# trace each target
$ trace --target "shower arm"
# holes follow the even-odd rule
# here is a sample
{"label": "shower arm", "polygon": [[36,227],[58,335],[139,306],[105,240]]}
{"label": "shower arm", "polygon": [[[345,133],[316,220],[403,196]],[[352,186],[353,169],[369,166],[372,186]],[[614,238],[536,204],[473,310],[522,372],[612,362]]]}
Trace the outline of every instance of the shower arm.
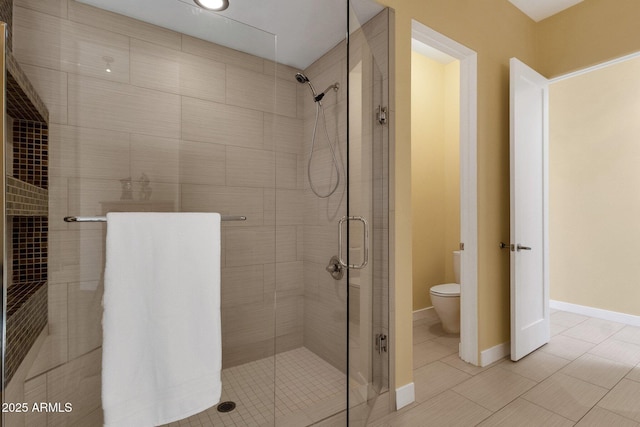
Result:
{"label": "shower arm", "polygon": [[332,89],[337,92],[339,90],[339,86],[340,86],[338,82],[335,83],[329,86],[321,93],[317,95],[316,96],[314,91],[314,101],[316,102],[320,102],[323,98],[327,92],[328,92]]}

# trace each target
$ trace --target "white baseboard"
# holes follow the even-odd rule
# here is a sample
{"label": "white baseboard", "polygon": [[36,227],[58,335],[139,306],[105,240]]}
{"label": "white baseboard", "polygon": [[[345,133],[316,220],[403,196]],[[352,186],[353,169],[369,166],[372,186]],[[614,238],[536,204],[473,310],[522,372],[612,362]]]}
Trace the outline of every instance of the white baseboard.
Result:
{"label": "white baseboard", "polygon": [[413,382],[396,389],[396,410],[399,410],[404,407],[414,402],[415,400],[415,388]]}
{"label": "white baseboard", "polygon": [[506,342],[497,345],[491,348],[485,350],[480,353],[480,366],[483,367],[487,366],[509,355],[510,355],[510,342]]}
{"label": "white baseboard", "polygon": [[629,325],[640,327],[640,316],[633,315],[580,305],[558,301],[550,300],[550,308],[573,313],[615,322],[623,323]]}

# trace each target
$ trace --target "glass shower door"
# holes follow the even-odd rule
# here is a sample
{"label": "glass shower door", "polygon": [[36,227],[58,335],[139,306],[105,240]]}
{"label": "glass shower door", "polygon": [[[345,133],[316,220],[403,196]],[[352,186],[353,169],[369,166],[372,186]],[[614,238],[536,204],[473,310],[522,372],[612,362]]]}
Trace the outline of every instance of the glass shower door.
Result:
{"label": "glass shower door", "polygon": [[[16,369],[2,396],[7,401],[71,403],[73,412],[20,415],[14,425],[101,425],[102,305],[106,224],[102,222],[63,222],[65,216],[101,217],[115,211],[216,212],[248,219],[222,223],[221,289],[223,398],[237,404],[232,412],[206,411],[192,418],[205,425],[310,425],[323,422],[363,425],[388,382],[387,250],[388,246],[388,128],[383,119],[387,101],[387,12],[368,20],[352,10],[347,18],[347,1],[332,6],[331,17],[343,21],[331,48],[302,69],[276,62],[276,35],[198,8],[189,1],[146,1],[177,8],[166,16],[193,17],[189,35],[141,7],[129,12],[114,9],[143,2],[68,1],[68,11],[19,5],[15,9],[13,53],[37,89],[48,95],[52,122],[47,134],[49,171],[48,277],[41,290],[46,327],[36,343],[24,348],[26,356],[4,365],[5,381],[10,365]],[[341,276],[330,274],[339,251],[339,219],[350,216],[366,219],[343,222],[342,257],[346,264],[364,265]],[[324,95],[316,146],[311,143],[318,110],[307,85],[294,76],[302,71]],[[312,194],[310,179],[322,195],[336,184],[337,191],[328,198]],[[249,39],[252,51],[242,51],[236,42]],[[353,24],[349,40],[344,40],[348,18]],[[327,138],[336,151],[334,160],[326,142]],[[309,151],[314,152],[314,160],[308,164]],[[205,40],[215,33],[222,39]],[[110,11],[95,7],[107,3]]]}
{"label": "glass shower door", "polygon": [[[388,163],[389,142],[388,109],[388,11],[384,10],[357,28],[350,28],[349,47],[349,71],[348,190],[348,211],[346,223],[348,234],[345,244],[347,249],[349,306],[349,425],[358,426],[365,425],[378,397],[388,389],[389,346],[388,313]],[[351,7],[351,23],[358,22],[358,13]]]}

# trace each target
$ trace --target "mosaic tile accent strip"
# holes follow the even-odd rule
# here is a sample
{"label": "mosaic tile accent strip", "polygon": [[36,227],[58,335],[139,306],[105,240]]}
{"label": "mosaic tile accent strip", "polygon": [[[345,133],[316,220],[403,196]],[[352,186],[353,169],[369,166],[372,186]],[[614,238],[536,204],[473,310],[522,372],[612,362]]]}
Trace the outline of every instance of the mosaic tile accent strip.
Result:
{"label": "mosaic tile accent strip", "polygon": [[5,386],[8,384],[39,335],[47,324],[47,281],[27,283],[16,283],[10,286],[7,291],[7,310],[5,368]]}
{"label": "mosaic tile accent strip", "polygon": [[43,189],[11,177],[7,176],[6,197],[6,212],[8,216],[48,216],[48,191]]}
{"label": "mosaic tile accent strip", "polygon": [[13,0],[0,0],[0,21],[7,23],[7,40],[6,38],[7,47],[10,51],[12,48],[12,30]]}
{"label": "mosaic tile accent strip", "polygon": [[14,120],[13,131],[13,173],[14,177],[20,180],[44,189],[48,189],[48,127],[45,123],[23,120]]}
{"label": "mosaic tile accent strip", "polygon": [[48,267],[47,263],[48,247],[48,217],[20,217],[12,217],[12,286],[19,283],[29,282],[46,281],[48,276]]}
{"label": "mosaic tile accent strip", "polygon": [[6,51],[6,65],[7,71],[6,92],[7,98],[6,102],[7,106],[7,114],[15,119],[30,120],[45,123],[49,123],[49,113],[45,104],[42,100],[13,56],[10,51]]}

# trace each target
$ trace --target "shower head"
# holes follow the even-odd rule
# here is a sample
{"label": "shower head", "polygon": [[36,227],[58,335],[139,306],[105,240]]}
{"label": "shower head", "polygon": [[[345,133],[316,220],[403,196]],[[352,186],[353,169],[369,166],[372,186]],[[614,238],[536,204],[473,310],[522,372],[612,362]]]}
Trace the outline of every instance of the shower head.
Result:
{"label": "shower head", "polygon": [[316,96],[317,98],[317,94],[315,90],[315,89],[307,76],[300,72],[295,74],[295,78],[299,83],[304,84],[308,84],[311,91],[315,100]]}
{"label": "shower head", "polygon": [[307,83],[310,88],[315,102],[320,102],[327,92],[332,89],[336,92],[339,88],[339,84],[337,82],[331,85],[323,92],[318,95],[308,77],[302,73],[295,73],[295,78],[299,83],[303,84]]}
{"label": "shower head", "polygon": [[302,73],[297,73],[295,76],[296,80],[301,84],[308,83],[310,82],[307,76],[306,76]]}

